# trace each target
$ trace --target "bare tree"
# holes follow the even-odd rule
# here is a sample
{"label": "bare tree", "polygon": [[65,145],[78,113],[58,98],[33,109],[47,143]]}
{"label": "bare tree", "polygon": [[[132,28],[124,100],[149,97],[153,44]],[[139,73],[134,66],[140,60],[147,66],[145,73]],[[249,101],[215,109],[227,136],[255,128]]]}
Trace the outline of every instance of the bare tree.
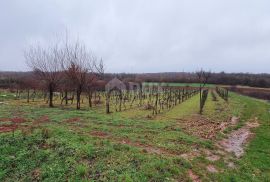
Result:
{"label": "bare tree", "polygon": [[202,98],[202,91],[207,83],[211,75],[211,74],[210,70],[209,72],[207,72],[202,69],[201,70],[196,72],[197,77],[199,81],[200,87],[199,85],[200,97],[200,114],[202,114],[203,105]]}
{"label": "bare tree", "polygon": [[43,47],[39,44],[32,46],[29,47],[24,53],[25,58],[28,66],[33,70],[39,80],[44,83],[46,88],[49,93],[49,107],[53,107],[53,92],[55,91],[58,84],[61,79],[61,61],[61,52],[58,44],[56,43],[52,45],[47,47]]}
{"label": "bare tree", "polygon": [[67,76],[76,88],[77,109],[80,109],[81,99],[81,95],[83,91],[85,88],[87,82],[89,83],[90,78],[89,80],[88,76],[90,75],[99,74],[103,72],[104,70],[102,58],[100,61],[97,61],[96,57],[91,54],[86,48],[86,47],[83,43],[78,41],[74,42],[69,42],[67,39],[62,53],[63,57],[62,62],[62,68],[66,74]]}
{"label": "bare tree", "polygon": [[[27,75],[20,78],[18,78],[20,87],[21,89],[26,90],[27,94],[27,103],[29,103],[31,97],[34,102],[34,100],[36,95],[36,91],[39,87],[39,82],[34,78],[32,74],[31,75]],[[32,90],[32,93],[29,92]]]}

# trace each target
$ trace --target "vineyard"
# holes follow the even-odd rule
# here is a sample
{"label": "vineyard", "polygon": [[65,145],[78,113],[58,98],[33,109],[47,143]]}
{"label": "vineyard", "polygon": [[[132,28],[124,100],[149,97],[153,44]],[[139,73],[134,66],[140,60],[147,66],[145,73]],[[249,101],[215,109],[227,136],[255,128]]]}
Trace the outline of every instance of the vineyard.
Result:
{"label": "vineyard", "polygon": [[[141,88],[135,89],[130,90],[125,88],[120,89],[116,88],[110,89],[107,91],[91,90],[91,92],[85,92],[81,93],[80,99],[80,103],[88,108],[99,107],[106,107],[106,113],[109,114],[115,112],[119,112],[133,109],[138,108],[149,111],[148,117],[151,117],[155,115],[169,111],[176,106],[195,96],[200,93],[200,87],[180,86],[157,86],[154,84],[152,85],[145,85]],[[12,93],[13,99],[25,101],[29,103],[37,101],[38,102],[42,101],[47,104],[49,103],[48,92],[34,89],[27,89],[11,89],[10,92]],[[73,108],[75,103],[76,97],[76,92],[72,91],[66,91],[58,90],[53,93],[53,102],[55,106],[64,107],[68,108],[69,107]],[[207,98],[209,88],[202,88],[201,91],[201,98],[199,102],[198,101],[198,106],[203,107]],[[225,92],[229,93],[227,89],[216,87],[216,91],[223,99],[224,97],[219,94]],[[213,93],[214,88],[211,88],[211,93]],[[228,99],[228,96],[225,98]]]}
{"label": "vineyard", "polygon": [[[32,181],[46,180],[51,181],[61,181],[68,178],[75,181],[82,180],[107,181],[214,181],[226,180],[245,181],[250,178],[259,181],[269,180],[269,173],[266,172],[270,162],[267,153],[269,149],[268,141],[270,110],[269,104],[247,97],[238,95],[232,92],[228,93],[227,89],[215,86],[205,87],[200,91],[200,87],[183,85],[145,85],[140,89],[127,89],[115,88],[106,91],[97,89],[90,92],[83,91],[80,98],[80,110],[77,110],[76,97],[76,92],[59,90],[53,93],[53,101],[54,107],[48,107],[48,94],[42,90],[24,89],[1,90],[0,104],[0,145],[1,157],[0,166],[1,170],[0,177],[1,181],[15,181],[19,180]],[[253,175],[254,169],[258,174]],[[204,108],[200,114],[200,107]],[[256,164],[252,161],[256,157]],[[231,146],[231,142],[237,144]]]}

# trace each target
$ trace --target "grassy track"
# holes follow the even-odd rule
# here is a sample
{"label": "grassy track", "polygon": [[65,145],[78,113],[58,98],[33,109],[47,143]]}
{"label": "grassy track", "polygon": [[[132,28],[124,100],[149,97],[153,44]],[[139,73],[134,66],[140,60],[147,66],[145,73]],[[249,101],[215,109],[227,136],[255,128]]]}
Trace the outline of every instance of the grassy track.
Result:
{"label": "grassy track", "polygon": [[[213,121],[214,124],[229,119],[232,115],[241,117],[240,124],[225,131],[229,132],[242,126],[251,119],[257,116],[261,126],[253,130],[256,134],[247,147],[245,154],[239,161],[230,155],[230,160],[235,163],[235,168],[228,168],[223,158],[214,162],[208,161],[202,151],[208,150],[213,152],[217,150],[215,144],[218,139],[227,137],[223,134],[218,133],[216,138],[206,139],[192,133],[196,132],[196,125],[189,125],[198,117],[198,95],[175,107],[170,111],[160,114],[153,118],[147,118],[147,112],[138,108],[116,113],[105,115],[103,105],[89,110],[85,104],[80,112],[66,107],[47,108],[41,100],[28,104],[22,100],[13,100],[10,95],[1,98],[5,104],[0,105],[0,125],[7,124],[2,119],[18,117],[26,120],[21,126],[36,126],[30,131],[16,130],[14,134],[10,132],[0,134],[0,181],[30,181],[34,180],[51,181],[91,181],[189,181],[188,171],[191,169],[204,181],[266,181],[270,179],[270,112],[270,107],[268,103],[231,93],[228,104],[219,97],[217,101],[213,101],[209,93],[202,117],[208,121]],[[219,173],[211,173],[204,168],[211,163],[218,169]],[[193,158],[185,158],[183,154],[194,154]]]}

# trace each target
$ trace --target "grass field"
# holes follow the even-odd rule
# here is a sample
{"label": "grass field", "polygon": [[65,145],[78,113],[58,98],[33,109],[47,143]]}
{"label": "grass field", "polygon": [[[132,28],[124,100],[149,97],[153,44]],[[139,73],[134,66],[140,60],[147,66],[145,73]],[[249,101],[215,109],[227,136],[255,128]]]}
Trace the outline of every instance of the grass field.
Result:
{"label": "grass field", "polygon": [[[122,112],[115,112],[106,116],[104,106],[100,105],[90,109],[84,103],[80,111],[74,110],[75,106],[61,106],[57,103],[55,108],[48,108],[43,100],[27,103],[25,99],[21,100],[14,100],[12,94],[2,92],[0,99],[0,127],[2,131],[0,135],[0,181],[123,181],[266,181],[270,181],[270,104],[256,99],[231,93],[228,102],[217,96],[217,101],[213,101],[209,93],[202,116],[198,114],[199,106],[199,96],[197,95],[168,111],[151,118],[147,117],[148,112],[139,108],[130,109]],[[219,142],[228,138],[230,134],[254,120],[258,121],[260,125],[249,130],[254,134],[249,136],[248,142],[244,147],[244,154],[240,158],[218,146]],[[17,123],[18,127],[5,133],[2,129],[13,123]],[[231,124],[232,116],[240,118],[237,123]],[[220,128],[224,123],[225,129]]]}

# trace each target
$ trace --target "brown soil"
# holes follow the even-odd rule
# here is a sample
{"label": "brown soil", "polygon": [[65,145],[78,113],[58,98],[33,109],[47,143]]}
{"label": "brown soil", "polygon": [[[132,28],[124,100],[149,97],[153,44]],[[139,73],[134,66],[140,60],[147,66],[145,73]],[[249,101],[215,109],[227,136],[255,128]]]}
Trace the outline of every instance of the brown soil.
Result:
{"label": "brown soil", "polygon": [[235,86],[230,87],[228,86],[227,88],[232,91],[245,95],[257,98],[266,100],[270,100],[270,88],[261,88],[251,87],[239,86],[233,87]]}
{"label": "brown soil", "polygon": [[202,116],[198,115],[194,115],[192,118],[183,120],[178,120],[178,125],[184,129],[187,133],[206,139],[211,139],[215,138],[216,134],[220,131],[224,130],[226,127],[228,125],[220,122],[214,122]]}
{"label": "brown soil", "polygon": [[232,162],[228,162],[227,165],[229,168],[235,168],[235,164]]}
{"label": "brown soil", "polygon": [[195,158],[200,156],[201,155],[200,151],[196,150],[193,150],[193,151],[186,153],[180,155],[181,157],[187,160],[193,160]]}
{"label": "brown soil", "polygon": [[212,155],[205,157],[210,161],[216,161],[220,159],[220,156],[216,155]]}
{"label": "brown soil", "polygon": [[15,123],[22,123],[26,122],[26,119],[18,117],[13,117],[15,118],[0,118],[0,122],[8,122],[9,121]]}
{"label": "brown soil", "polygon": [[209,165],[206,167],[209,172],[213,173],[217,173],[218,171],[213,165]]}
{"label": "brown soil", "polygon": [[80,118],[71,118],[66,120],[65,121],[65,122],[70,123],[76,122],[80,122]]}
{"label": "brown soil", "polygon": [[14,123],[23,123],[27,121],[23,118],[17,117],[9,119]]}
{"label": "brown soil", "polygon": [[17,128],[17,126],[15,125],[11,125],[7,126],[0,126],[0,133],[10,132],[16,130]]}
{"label": "brown soil", "polygon": [[96,137],[104,138],[108,136],[108,134],[104,132],[100,131],[93,131],[89,134]]}
{"label": "brown soil", "polygon": [[194,173],[191,169],[189,170],[188,171],[188,175],[193,182],[201,182],[200,177],[195,174]]}
{"label": "brown soil", "polygon": [[34,181],[40,181],[41,171],[40,169],[37,169],[33,170],[31,174],[33,182]]}
{"label": "brown soil", "polygon": [[27,120],[23,118],[17,117],[13,117],[15,118],[2,118],[1,117],[0,122],[12,122],[9,124],[2,124],[0,127],[0,133],[11,132],[19,128],[20,124],[27,122]]}
{"label": "brown soil", "polygon": [[209,149],[204,149],[203,152],[206,156],[206,159],[213,162],[214,161],[216,161],[220,159],[221,157],[220,153],[218,151],[214,153],[213,152],[208,150]]}

